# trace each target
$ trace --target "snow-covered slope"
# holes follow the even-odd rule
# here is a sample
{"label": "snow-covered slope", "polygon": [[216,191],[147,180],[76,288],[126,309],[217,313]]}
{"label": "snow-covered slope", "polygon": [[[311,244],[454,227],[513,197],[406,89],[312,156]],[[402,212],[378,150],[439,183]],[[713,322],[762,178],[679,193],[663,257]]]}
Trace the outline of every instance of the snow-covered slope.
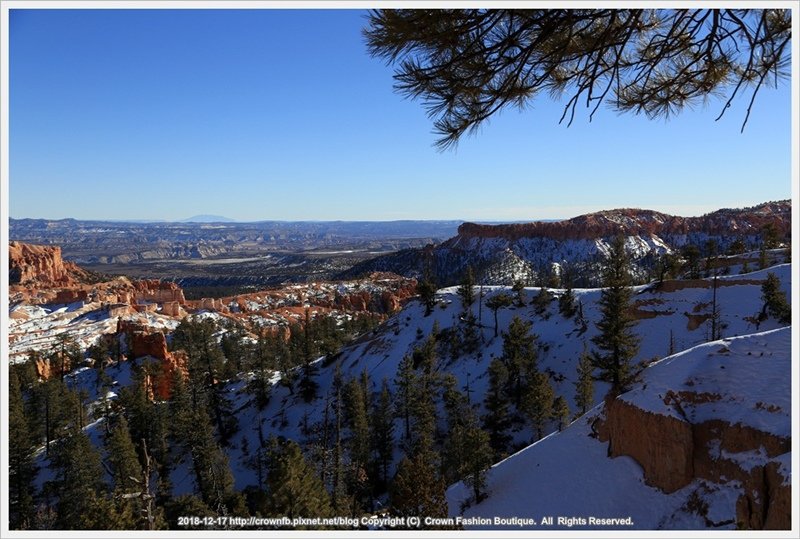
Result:
{"label": "snow-covered slope", "polygon": [[[609,458],[609,443],[597,435],[597,424],[605,419],[606,406],[600,405],[561,432],[553,434],[495,465],[488,474],[489,497],[477,505],[466,507],[464,501],[470,498],[471,490],[461,483],[452,486],[447,493],[451,515],[489,519],[493,524],[473,526],[479,528],[495,527],[493,517],[517,517],[529,519],[536,523],[524,527],[535,529],[691,529],[711,526],[733,529],[743,520],[737,512],[737,500],[753,487],[745,481],[722,477],[717,482],[698,476],[670,495],[647,483],[652,483],[637,461],[627,456]],[[791,329],[782,329],[703,344],[660,361],[647,369],[637,387],[619,398],[641,410],[700,425],[716,420],[735,428],[744,426],[787,439],[791,430],[790,392]],[[773,456],[762,446],[755,450],[744,447],[721,449],[719,440],[707,448],[713,461],[733,463],[745,472],[774,463],[785,486],[789,484],[791,455],[788,450]],[[670,392],[687,396],[680,409],[663,398]],[[605,524],[588,519],[624,519]],[[636,436],[647,437],[653,432],[641,431]],[[704,397],[693,403],[688,395]],[[729,431],[721,430],[718,434],[722,439]]]}
{"label": "snow-covered slope", "polygon": [[[382,379],[386,378],[394,392],[393,382],[400,361],[426,338],[437,323],[442,331],[459,325],[462,308],[454,287],[440,290],[437,296],[439,303],[430,316],[424,317],[424,307],[416,301],[411,303],[374,332],[343,351],[335,360],[323,363],[316,378],[319,385],[318,399],[309,404],[283,386],[274,386],[269,404],[261,412],[248,403],[249,395],[234,392],[240,424],[249,426],[234,437],[230,454],[238,489],[254,483],[253,473],[242,460],[241,448],[245,437],[250,448],[258,443],[258,424],[265,437],[272,433],[302,440],[304,425],[313,425],[323,420],[325,406],[332,390],[334,372],[338,363],[345,379],[359,377],[364,369],[368,372],[373,392],[379,390]],[[696,282],[676,282],[675,291],[659,292],[644,286],[636,288],[635,302],[640,319],[635,331],[642,339],[639,355],[634,361],[650,361],[667,357],[671,343],[675,352],[709,341],[708,323],[701,320],[709,310],[713,292],[709,281]],[[515,316],[532,321],[534,333],[538,335],[540,369],[549,373],[556,394],[564,396],[573,412],[578,359],[585,347],[592,348],[591,338],[597,334],[595,323],[600,317],[597,304],[601,289],[575,289],[576,298],[582,305],[586,326],[574,319],[566,319],[558,313],[556,301],[552,303],[545,318],[536,314],[530,302],[539,290],[533,288],[524,290],[527,299],[525,307],[512,307],[498,311],[499,330],[504,331]],[[768,270],[778,275],[786,292],[790,289],[790,265],[782,265],[767,270],[728,279],[718,288],[717,295],[725,337],[748,334],[757,330],[753,317],[762,309],[760,285]],[[487,368],[492,359],[502,356],[502,337],[494,338],[493,314],[485,306],[481,309],[476,301],[472,307],[473,313],[483,321],[484,346],[476,355],[455,360],[445,357],[439,359],[438,370],[456,375],[459,389],[469,390],[471,402],[480,416],[488,383]],[[514,434],[515,442],[521,447],[533,441],[534,435],[526,428]],[[483,287],[484,302],[493,295],[511,291],[504,287]],[[595,403],[609,390],[604,383],[595,383]],[[780,324],[770,319],[760,324],[760,330],[774,329]]]}
{"label": "snow-covered slope", "polygon": [[[611,495],[592,495],[591,489],[574,493],[574,507],[599,517],[633,516],[637,527],[705,527],[705,521],[684,514],[679,510],[694,491],[682,489],[669,495],[645,484],[639,466],[627,458],[607,460],[608,444],[586,436],[592,432],[591,422],[603,412],[598,408],[562,433],[545,439],[494,468],[490,475],[490,498],[473,509],[479,514],[519,515],[542,508],[541,515],[576,516],[555,511],[565,482],[558,478],[565,474],[587,481],[595,472],[628,478],[609,488],[618,490],[616,503]],[[379,391],[382,379],[388,379],[391,390],[401,359],[424,341],[436,325],[444,332],[461,325],[462,306],[454,287],[437,292],[437,305],[430,316],[424,316],[424,307],[415,300],[381,326],[331,358],[319,358],[316,378],[319,388],[316,399],[309,403],[274,380],[270,401],[262,411],[257,409],[245,387],[249,376],[245,373],[228,386],[240,428],[226,448],[238,490],[258,483],[251,463],[253,448],[259,447],[259,436],[281,435],[301,442],[310,439],[308,430],[321,422],[331,395],[335,369],[339,366],[345,379],[358,377],[366,370],[373,393]],[[650,362],[709,341],[708,319],[713,293],[711,281],[670,281],[660,290],[648,285],[635,288],[634,309],[639,321],[635,329],[642,341],[636,361]],[[539,288],[524,289],[525,305],[500,309],[497,318],[501,335],[515,316],[533,323],[532,331],[538,336],[539,369],[548,373],[556,394],[566,398],[573,412],[578,359],[585,347],[592,349],[591,338],[597,335],[599,289],[575,289],[584,318],[563,318],[554,300],[544,315],[537,315],[532,302]],[[791,266],[784,264],[762,271],[719,279],[717,297],[725,339],[780,327],[774,319],[757,322],[757,314],[762,310],[761,284],[769,271],[778,275],[785,293],[790,290]],[[483,415],[483,402],[488,384],[487,369],[492,359],[502,356],[502,337],[495,337],[494,318],[485,301],[499,293],[515,294],[507,287],[482,287],[482,301],[473,303],[471,311],[480,320],[483,343],[478,353],[453,359],[446,355],[438,357],[437,370],[455,375],[459,389],[467,392],[478,416]],[[725,520],[732,496],[731,491],[716,490],[703,498],[708,500],[707,518],[716,523]],[[196,490],[188,461],[174,467],[171,477],[175,496]],[[517,449],[533,443],[535,436],[529,427],[519,427],[512,433]],[[449,491],[450,511],[459,514],[463,497],[456,486]],[[507,468],[508,463],[525,461],[524,468],[536,468],[536,474],[523,480],[522,469]],[[535,488],[542,506],[517,496],[526,493]],[[599,382],[595,386],[595,402],[599,402],[609,387]],[[398,419],[395,457],[400,459],[399,437],[402,427]],[[507,508],[482,511],[493,504]],[[547,433],[557,429],[555,421],[548,426]],[[655,377],[647,389],[659,385]],[[714,384],[714,379],[706,377],[703,383]],[[86,385],[95,381],[87,376]],[[95,424],[89,430],[102,428]]]}
{"label": "snow-covered slope", "polygon": [[342,274],[349,277],[371,271],[389,271],[419,278],[429,271],[438,283],[458,283],[468,265],[472,267],[479,281],[494,284],[512,284],[517,278],[533,284],[539,276],[547,277],[553,267],[557,273],[563,267],[568,267],[572,279],[583,284],[595,285],[599,274],[597,264],[606,256],[612,239],[621,233],[625,238],[626,248],[632,259],[634,270],[638,277],[646,278],[658,256],[678,251],[689,244],[702,247],[711,239],[723,253],[737,240],[752,249],[759,249],[763,227],[768,224],[774,227],[780,238],[784,237],[790,228],[791,214],[791,201],[779,201],[741,209],[724,209],[699,217],[678,217],[649,210],[631,209],[618,209],[583,215],[562,221],[491,225],[464,223],[459,227],[457,235],[438,245],[392,253],[362,263]]}

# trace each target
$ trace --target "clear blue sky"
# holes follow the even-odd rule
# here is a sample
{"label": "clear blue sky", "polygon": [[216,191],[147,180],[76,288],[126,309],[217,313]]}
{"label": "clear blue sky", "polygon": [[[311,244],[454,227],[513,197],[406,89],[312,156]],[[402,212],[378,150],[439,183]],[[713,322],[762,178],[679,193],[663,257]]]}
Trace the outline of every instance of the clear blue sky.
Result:
{"label": "clear blue sky", "polygon": [[365,12],[349,10],[244,11],[155,10],[12,10],[10,20],[10,216],[15,218],[142,219],[178,220],[197,214],[217,214],[241,220],[379,220],[414,219],[517,220],[569,217],[590,211],[620,207],[650,208],[685,215],[791,197],[790,89],[788,81],[779,90],[762,89],[745,133],[739,133],[747,102],[738,100],[721,121],[714,122],[721,104],[686,112],[666,122],[601,110],[591,124],[582,112],[570,128],[557,124],[563,105],[543,97],[527,112],[506,111],[453,151],[439,152],[433,146],[432,126],[421,104],[392,92],[392,68],[367,56],[361,33]]}

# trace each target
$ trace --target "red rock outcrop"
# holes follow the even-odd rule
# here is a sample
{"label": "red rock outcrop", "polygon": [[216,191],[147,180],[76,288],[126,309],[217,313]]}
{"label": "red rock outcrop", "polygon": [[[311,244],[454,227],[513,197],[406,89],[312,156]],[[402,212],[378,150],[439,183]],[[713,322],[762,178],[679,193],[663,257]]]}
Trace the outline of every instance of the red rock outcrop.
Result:
{"label": "red rock outcrop", "polygon": [[61,253],[61,248],[56,246],[41,246],[12,241],[9,245],[9,283],[23,285],[29,284],[55,286],[66,286],[76,284],[81,277],[86,273],[73,263],[64,262]]}
{"label": "red rock outcrop", "polygon": [[167,354],[167,357],[160,363],[161,371],[155,376],[146,375],[145,380],[150,398],[157,400],[167,400],[171,398],[176,371],[185,379],[188,375],[188,357],[184,350],[179,350]]}
{"label": "red rock outcrop", "polygon": [[68,355],[60,356],[59,354],[57,357],[49,358],[40,357],[35,359],[34,364],[38,377],[42,380],[47,380],[52,376],[60,376],[67,373],[71,370],[71,361]]}
{"label": "red rock outcrop", "polygon": [[174,301],[169,301],[162,304],[161,309],[162,314],[169,316],[176,317],[183,317],[186,313],[181,306],[180,302]]}
{"label": "red rock outcrop", "polygon": [[778,472],[778,464],[774,461],[744,469],[735,461],[724,456],[750,451],[762,451],[768,460],[791,450],[791,443],[789,439],[762,432],[751,427],[714,420],[693,424],[678,418],[646,411],[618,398],[606,401],[605,411],[606,417],[599,429],[600,441],[609,441],[609,457],[629,456],[638,462],[642,468],[646,483],[669,493],[684,487],[697,478],[716,482],[741,481],[744,493],[737,502],[735,508],[738,524],[753,529],[791,529],[791,487]]}
{"label": "red rock outcrop", "polygon": [[138,280],[131,282],[134,292],[135,299],[140,301],[156,303],[172,302],[176,302],[182,305],[186,303],[183,291],[177,283],[163,281],[156,279]]}
{"label": "red rock outcrop", "polygon": [[561,221],[495,225],[483,225],[472,223],[464,223],[458,227],[458,236],[445,243],[455,242],[460,237],[501,238],[513,241],[523,238],[540,237],[561,241],[607,237],[622,233],[628,235],[680,235],[692,232],[703,232],[713,235],[748,234],[759,234],[764,226],[773,223],[780,235],[786,235],[791,225],[791,201],[780,201],[742,209],[724,209],[699,217],[686,217],[674,216],[650,210],[632,209],[618,209],[588,214]]}
{"label": "red rock outcrop", "polygon": [[646,483],[670,493],[687,485],[694,477],[693,456],[694,450],[691,425],[676,418],[649,412],[634,406],[620,399],[606,401],[606,419],[600,431],[600,440],[609,442],[609,456],[615,457],[623,455],[630,456],[642,466]]}
{"label": "red rock outcrop", "polygon": [[184,377],[188,376],[188,357],[185,351],[181,350],[172,352],[168,351],[165,335],[162,331],[152,329],[145,325],[136,322],[119,319],[117,327],[116,335],[125,335],[128,343],[128,356],[133,359],[148,356],[159,360],[160,370],[156,375],[148,374],[145,378],[145,382],[150,398],[161,400],[170,399],[175,372],[179,372]]}
{"label": "red rock outcrop", "polygon": [[55,299],[55,303],[72,303],[80,301],[88,301],[89,295],[87,291],[82,289],[64,289],[57,292]]}

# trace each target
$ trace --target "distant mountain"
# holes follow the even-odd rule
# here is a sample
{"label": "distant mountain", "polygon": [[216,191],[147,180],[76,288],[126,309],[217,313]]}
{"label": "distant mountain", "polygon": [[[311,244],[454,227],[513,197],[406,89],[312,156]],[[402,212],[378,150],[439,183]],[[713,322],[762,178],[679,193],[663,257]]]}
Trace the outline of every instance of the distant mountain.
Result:
{"label": "distant mountain", "polygon": [[236,222],[236,220],[227,217],[215,215],[205,214],[199,214],[191,217],[178,222],[195,223],[227,223]]}
{"label": "distant mountain", "polygon": [[479,282],[486,284],[511,284],[518,279],[533,285],[540,277],[568,270],[575,286],[594,286],[598,284],[596,266],[605,256],[610,240],[621,233],[625,237],[627,250],[633,261],[635,273],[644,280],[660,255],[677,251],[690,244],[696,245],[704,255],[708,240],[715,241],[719,252],[724,252],[737,240],[741,240],[747,248],[756,249],[760,246],[762,231],[766,225],[774,225],[780,239],[788,238],[791,224],[791,201],[785,200],[739,209],[723,209],[698,217],[678,217],[650,210],[634,209],[617,209],[582,215],[568,220],[495,225],[464,223],[458,227],[458,234],[439,245],[399,251],[365,261],[342,273],[340,278],[352,278],[377,271],[386,271],[409,277],[419,278],[427,273],[441,286],[457,285],[467,266],[471,266]]}

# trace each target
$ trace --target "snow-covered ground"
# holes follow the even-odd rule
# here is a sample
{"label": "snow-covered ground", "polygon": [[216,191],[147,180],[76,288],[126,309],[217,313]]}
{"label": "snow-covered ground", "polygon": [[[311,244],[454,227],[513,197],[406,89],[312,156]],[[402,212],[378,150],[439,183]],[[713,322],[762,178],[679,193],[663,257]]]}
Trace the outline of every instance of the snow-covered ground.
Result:
{"label": "snow-covered ground", "polygon": [[[734,492],[696,483],[668,496],[644,484],[639,467],[630,458],[606,459],[607,445],[589,437],[588,420],[601,411],[597,409],[560,434],[550,436],[497,465],[490,471],[490,497],[464,514],[501,515],[632,517],[636,528],[696,528],[705,526],[698,518],[679,510],[693,491],[702,487],[715,492],[707,495],[710,519],[720,522]],[[275,380],[268,405],[261,412],[251,403],[252,395],[244,391],[246,375],[230,385],[230,395],[240,428],[226,449],[238,490],[257,483],[256,474],[247,462],[245,446],[252,452],[259,444],[259,429],[265,438],[273,434],[306,441],[304,426],[322,422],[327,398],[331,395],[335,368],[339,365],[345,379],[360,376],[364,369],[369,374],[372,391],[379,391],[382,379],[388,379],[391,390],[400,361],[431,333],[435,323],[443,330],[459,326],[462,309],[455,287],[438,291],[437,304],[430,316],[424,316],[424,307],[417,301],[410,302],[403,310],[330,361],[319,360],[318,398],[308,404]],[[501,335],[515,316],[532,322],[532,331],[538,336],[539,368],[549,373],[556,394],[566,398],[573,412],[577,361],[585,348],[592,349],[591,338],[597,335],[599,289],[574,289],[586,323],[560,316],[556,300],[542,317],[531,303],[539,288],[524,289],[525,306],[500,309],[497,318]],[[651,286],[636,287],[634,299],[639,321],[635,329],[642,342],[636,361],[652,362],[709,341],[710,327],[702,317],[710,312],[712,287],[680,282],[670,291],[659,292]],[[768,272],[776,273],[787,296],[790,290],[791,266],[784,264],[763,271],[725,277],[716,292],[727,349],[748,348],[776,353],[771,342],[781,346],[784,338],[770,337],[767,346],[734,337],[777,329],[780,325],[772,318],[756,325],[754,318],[762,309],[760,284]],[[488,383],[487,368],[492,359],[502,356],[502,336],[494,337],[494,315],[485,305],[487,299],[502,292],[515,295],[508,287],[475,288],[483,297],[470,308],[480,321],[483,344],[479,352],[469,357],[440,357],[437,369],[454,375],[480,417]],[[171,477],[175,495],[193,491],[195,485],[187,462],[175,467]],[[74,330],[81,336],[80,314],[56,319],[38,329],[50,332]],[[52,318],[34,307],[26,320],[12,320],[12,334],[26,333],[27,325]],[[451,513],[460,514],[463,492],[458,484],[448,491]],[[724,379],[698,367],[693,371],[687,366],[687,373],[710,385]],[[534,435],[527,427],[513,433],[515,445],[520,448],[533,443]],[[659,384],[658,372],[679,360],[674,358],[654,364],[652,388]],[[607,490],[593,491],[602,477],[620,477]],[[718,354],[722,346],[718,342],[709,349],[699,348],[704,355],[712,351],[728,362],[733,354]],[[609,386],[595,383],[595,402],[599,402]],[[117,321],[97,319],[93,324],[113,324]],[[403,430],[398,420],[396,442]],[[580,508],[580,513],[565,511],[568,507]],[[782,367],[788,380],[788,363]],[[92,425],[90,431],[101,429],[102,425]],[[553,422],[547,432],[557,428]]]}
{"label": "snow-covered ground", "polygon": [[[52,350],[59,337],[68,337],[83,350],[95,343],[100,335],[115,332],[118,318],[110,316],[107,310],[97,303],[76,302],[71,304],[35,305],[20,304],[12,307],[9,313],[9,353],[11,362],[25,361],[31,351],[37,351],[45,355]],[[177,327],[179,321],[175,319],[155,313],[137,313],[123,316],[123,318],[137,320],[155,329],[160,329],[167,332],[172,331]]]}
{"label": "snow-covered ground", "polygon": [[[360,376],[363,369],[368,372],[373,392],[379,390],[382,379],[387,378],[392,389],[399,362],[430,334],[436,322],[442,330],[458,325],[462,309],[455,288],[441,289],[437,295],[439,303],[430,316],[424,317],[424,306],[414,301],[366,338],[344,350],[336,361],[321,368],[316,380],[319,385],[318,399],[308,404],[279,384],[273,387],[270,403],[260,412],[247,404],[250,395],[232,392],[240,424],[246,426],[233,439],[229,454],[238,489],[254,483],[253,472],[241,461],[241,446],[245,437],[250,448],[258,445],[257,425],[261,425],[265,437],[272,433],[302,440],[303,425],[322,422],[326,398],[331,394],[335,367],[339,363],[345,379]],[[591,338],[597,334],[595,322],[600,318],[597,303],[601,289],[574,290],[582,305],[587,324],[585,332],[577,321],[560,316],[555,300],[551,305],[547,319],[536,315],[530,302],[538,292],[538,288],[525,289],[526,306],[499,310],[498,317],[500,331],[505,330],[515,316],[533,322],[533,332],[539,336],[539,368],[551,372],[551,381],[557,395],[565,396],[573,412],[578,360],[585,346],[592,350]],[[711,304],[712,288],[684,288],[671,292],[654,292],[638,286],[635,298],[640,310],[660,313],[650,318],[641,318],[635,330],[642,340],[638,360],[657,360],[668,356],[671,332],[674,351],[680,351],[708,341],[709,330],[706,322],[693,330],[690,316],[707,311],[708,307],[697,310],[698,305]],[[482,351],[471,357],[463,357],[454,361],[447,357],[440,358],[438,369],[455,375],[460,389],[469,391],[471,402],[481,416],[483,399],[488,385],[487,368],[492,359],[502,355],[502,337],[494,338],[493,314],[487,307],[479,308],[476,300],[472,309],[477,318],[480,309],[485,341]],[[755,324],[745,319],[759,312],[762,306],[760,280],[765,278],[767,270],[747,275],[742,284],[719,287],[717,293],[723,323],[728,324],[722,335],[726,338],[755,332]],[[781,265],[768,270],[777,274],[787,294],[790,287],[790,265]],[[513,434],[515,441],[520,447],[533,442],[533,433],[524,429]],[[501,292],[514,293],[506,287],[483,287],[484,300]],[[609,390],[604,383],[595,383],[595,403]],[[771,319],[760,324],[760,330],[776,329],[780,325]],[[396,433],[403,431],[398,421]]]}
{"label": "snow-covered ground", "polygon": [[[450,514],[471,518],[517,517],[531,519],[537,524],[524,527],[531,529],[687,529],[706,528],[705,518],[715,523],[728,522],[721,527],[734,529],[736,500],[743,493],[739,482],[717,484],[698,479],[670,495],[646,484],[640,466],[630,457],[608,458],[608,443],[599,441],[590,426],[603,412],[603,405],[599,405],[560,433],[554,433],[497,464],[488,473],[488,498],[473,507],[464,505],[473,492],[461,482],[452,486],[447,493]],[[790,391],[791,329],[784,328],[767,332],[700,345],[670,357],[648,368],[636,388],[620,397],[638,407],[661,414],[673,415],[675,409],[662,401],[666,391],[689,389],[696,393],[712,392],[722,398],[718,401],[691,406],[692,423],[720,418],[732,424],[744,424],[765,432],[788,436],[791,430]],[[722,455],[745,469],[765,463],[763,452],[745,451]],[[687,503],[693,494],[709,505],[704,518],[689,509]],[[609,526],[589,522],[589,518],[631,518],[631,523],[613,523]],[[781,456],[781,464],[790,465],[790,452]],[[788,468],[781,475],[789,478]],[[555,517],[549,525],[546,517]],[[499,528],[516,528],[509,524]]]}

